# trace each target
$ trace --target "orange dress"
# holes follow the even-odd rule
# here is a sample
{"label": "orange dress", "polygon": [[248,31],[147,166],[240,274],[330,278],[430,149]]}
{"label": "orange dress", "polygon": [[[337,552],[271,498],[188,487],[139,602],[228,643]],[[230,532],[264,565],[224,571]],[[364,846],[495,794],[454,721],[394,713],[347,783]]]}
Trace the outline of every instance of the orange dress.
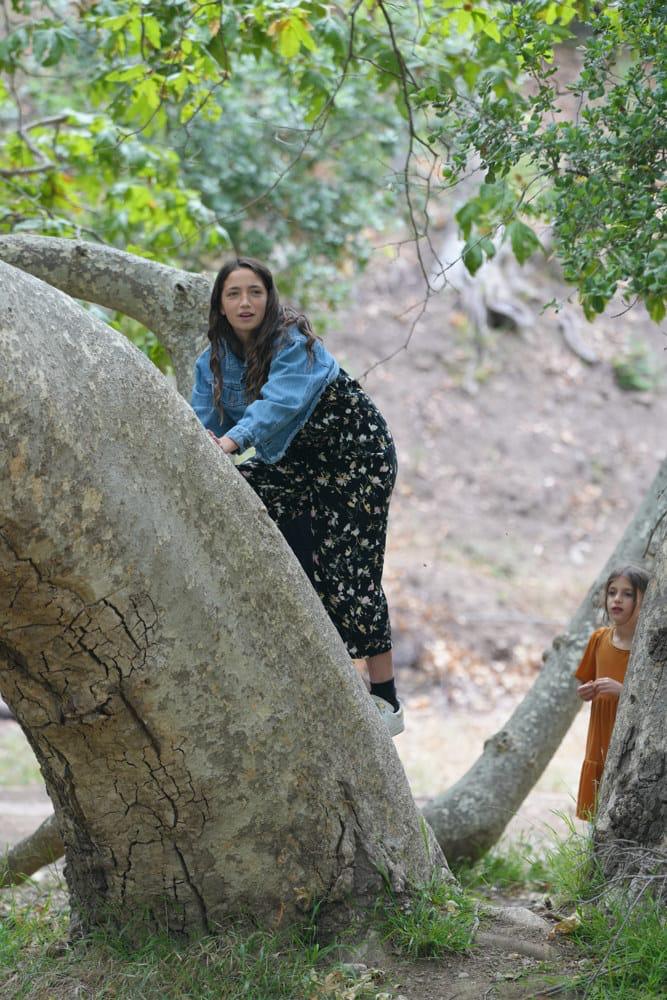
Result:
{"label": "orange dress", "polygon": [[[576,811],[577,818],[590,819],[595,810],[596,799],[617,713],[618,698],[611,695],[600,695],[592,701],[585,756],[581,772]],[[578,680],[583,683],[603,677],[609,677],[619,682],[624,683],[630,651],[618,649],[611,641],[613,628],[606,627],[597,630],[592,634],[575,675]]]}

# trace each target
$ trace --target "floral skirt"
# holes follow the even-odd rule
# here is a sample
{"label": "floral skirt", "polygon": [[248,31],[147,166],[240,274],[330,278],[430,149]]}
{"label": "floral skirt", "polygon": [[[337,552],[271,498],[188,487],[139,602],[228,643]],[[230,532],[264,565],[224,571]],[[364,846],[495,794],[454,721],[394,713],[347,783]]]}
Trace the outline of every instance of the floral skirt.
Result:
{"label": "floral skirt", "polygon": [[265,504],[270,515],[279,525],[309,511],[313,531],[315,588],[353,659],[371,656],[391,650],[391,633],[386,599],[381,584],[385,550],[388,510],[397,470],[395,446],[385,420],[359,385],[343,371],[325,391],[305,426],[298,432],[280,462],[271,465],[249,461],[239,469]]}

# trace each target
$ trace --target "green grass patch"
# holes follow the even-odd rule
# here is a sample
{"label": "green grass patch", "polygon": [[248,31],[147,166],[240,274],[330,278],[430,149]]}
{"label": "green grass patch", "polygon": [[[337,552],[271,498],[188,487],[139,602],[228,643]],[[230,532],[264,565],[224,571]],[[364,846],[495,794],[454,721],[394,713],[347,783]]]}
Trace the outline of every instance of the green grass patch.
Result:
{"label": "green grass patch", "polygon": [[590,959],[590,973],[571,982],[572,988],[583,989],[587,1000],[647,1000],[652,997],[667,997],[667,910],[651,894],[651,881],[644,882],[646,891],[641,897],[628,896],[622,881],[610,888],[606,883],[603,871],[594,854],[590,833],[577,833],[571,824],[569,836],[556,842],[544,859],[552,897],[559,909],[573,910],[580,921],[571,939],[579,945],[584,955]]}
{"label": "green grass patch", "polygon": [[31,995],[24,991],[24,982],[30,982],[43,963],[51,961],[48,957],[53,950],[66,940],[68,925],[68,915],[52,903],[51,897],[39,900],[29,906],[19,904],[11,892],[5,891],[2,897],[3,906],[0,912],[0,995],[15,998]]}
{"label": "green grass patch", "polygon": [[184,946],[165,936],[152,936],[134,948],[121,935],[99,932],[84,940],[67,947],[68,914],[61,904],[48,898],[28,905],[16,902],[3,905],[0,921],[0,995],[15,1000],[70,1000],[72,996],[93,997],[97,1000],[284,1000],[332,1000],[343,996],[352,1000],[376,1000],[380,991],[376,972],[332,963],[329,948],[322,948],[313,941],[312,925],[291,933],[272,933],[231,928],[219,936],[208,936]]}
{"label": "green grass patch", "polygon": [[599,906],[589,904],[580,908],[581,923],[574,937],[594,964],[592,973],[584,983],[588,1000],[646,1000],[650,997],[667,997],[667,924],[665,908],[653,898],[645,897],[638,901],[625,898],[618,898]]}
{"label": "green grass patch", "polygon": [[594,857],[592,839],[590,831],[582,833],[576,829],[572,820],[568,819],[568,833],[563,837],[553,837],[552,845],[545,853],[544,862],[546,883],[557,905],[561,908],[565,906],[572,907],[597,898],[603,890],[605,883],[605,877]]}
{"label": "green grass patch", "polygon": [[463,890],[454,883],[447,882],[437,877],[425,885],[414,888],[409,895],[397,897],[387,889],[387,897],[378,904],[376,915],[383,938],[400,954],[408,958],[436,957],[453,952],[464,952],[469,949],[476,920],[476,902]]}
{"label": "green grass patch", "polygon": [[455,873],[464,888],[471,889],[514,891],[524,889],[547,889],[549,878],[544,858],[536,853],[533,847],[527,842],[519,842],[500,848],[495,848],[489,851],[479,860],[473,864],[463,862],[454,868]]}

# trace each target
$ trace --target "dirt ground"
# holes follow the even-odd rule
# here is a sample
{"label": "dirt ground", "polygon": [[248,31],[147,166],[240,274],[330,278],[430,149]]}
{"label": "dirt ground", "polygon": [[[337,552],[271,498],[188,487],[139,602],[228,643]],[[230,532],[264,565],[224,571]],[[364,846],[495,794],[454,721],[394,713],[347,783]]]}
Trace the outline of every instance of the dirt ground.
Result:
{"label": "dirt ground", "polygon": [[[539,671],[542,652],[568,621],[621,534],[667,451],[666,332],[653,325],[640,308],[587,325],[582,319],[579,334],[600,360],[588,365],[565,344],[554,311],[542,312],[542,304],[565,293],[554,270],[537,259],[523,267],[520,298],[534,319],[521,330],[493,329],[474,342],[462,295],[450,288],[433,298],[404,351],[413,316],[404,310],[423,296],[422,277],[409,247],[390,254],[380,253],[360,281],[346,311],[327,334],[327,344],[355,376],[398,351],[374,369],[363,382],[388,419],[398,443],[400,472],[392,508],[385,580],[392,611],[399,689],[406,706],[407,729],[395,742],[418,803],[444,790],[473,764],[487,738],[501,726]],[[489,939],[469,957],[446,962],[400,963],[383,954],[378,960],[385,972],[382,989],[406,1000],[539,996],[551,981],[546,948],[558,967],[574,967],[575,957],[547,939],[548,924],[519,932],[508,916],[496,916]],[[571,815],[587,725],[581,712],[547,770],[505,833],[505,839],[542,842]],[[30,833],[51,809],[16,723],[0,721],[0,847]],[[627,392],[616,386],[611,361],[639,344],[661,384],[651,393]],[[500,901],[527,905],[544,915],[539,899]]]}

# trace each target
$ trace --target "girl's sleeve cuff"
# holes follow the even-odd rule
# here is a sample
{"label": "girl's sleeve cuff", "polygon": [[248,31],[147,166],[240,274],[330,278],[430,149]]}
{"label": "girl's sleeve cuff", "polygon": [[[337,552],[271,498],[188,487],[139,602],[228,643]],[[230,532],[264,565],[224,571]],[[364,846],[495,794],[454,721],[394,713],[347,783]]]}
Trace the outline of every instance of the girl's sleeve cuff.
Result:
{"label": "girl's sleeve cuff", "polygon": [[239,452],[242,452],[252,445],[252,441],[250,435],[244,432],[242,428],[238,425],[236,425],[226,432],[226,436],[234,440],[238,447]]}

